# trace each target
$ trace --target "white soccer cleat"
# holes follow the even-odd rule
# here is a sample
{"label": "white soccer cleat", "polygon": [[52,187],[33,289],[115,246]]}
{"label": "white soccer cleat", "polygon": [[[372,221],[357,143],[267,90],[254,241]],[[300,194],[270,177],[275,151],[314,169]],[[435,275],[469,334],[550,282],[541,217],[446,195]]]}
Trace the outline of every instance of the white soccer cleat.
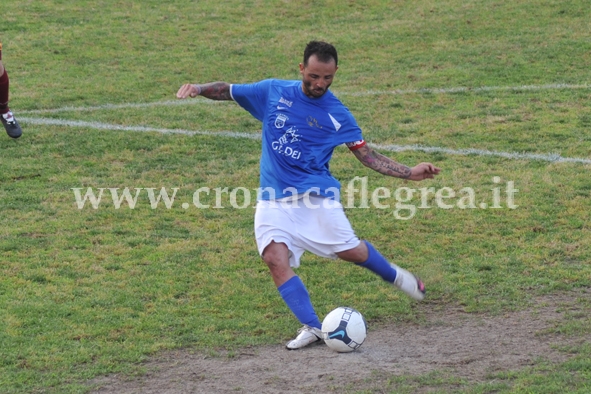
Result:
{"label": "white soccer cleat", "polygon": [[302,348],[322,339],[322,334],[321,330],[307,325],[305,325],[298,330],[298,334],[296,338],[286,344],[286,348],[289,350],[293,350]]}
{"label": "white soccer cleat", "polygon": [[425,287],[422,281],[416,276],[408,271],[401,268],[393,264],[391,264],[396,271],[396,278],[393,285],[401,290],[412,298],[420,301],[424,299],[426,291]]}

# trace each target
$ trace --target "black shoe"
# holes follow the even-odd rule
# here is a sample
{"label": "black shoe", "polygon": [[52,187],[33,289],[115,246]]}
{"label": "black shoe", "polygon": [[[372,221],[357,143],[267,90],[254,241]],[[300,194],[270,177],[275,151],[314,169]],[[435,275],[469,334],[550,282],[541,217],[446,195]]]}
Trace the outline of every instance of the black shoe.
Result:
{"label": "black shoe", "polygon": [[22,134],[22,130],[19,124],[16,120],[11,111],[10,110],[7,114],[0,115],[0,119],[7,133],[10,137],[15,139],[20,137]]}

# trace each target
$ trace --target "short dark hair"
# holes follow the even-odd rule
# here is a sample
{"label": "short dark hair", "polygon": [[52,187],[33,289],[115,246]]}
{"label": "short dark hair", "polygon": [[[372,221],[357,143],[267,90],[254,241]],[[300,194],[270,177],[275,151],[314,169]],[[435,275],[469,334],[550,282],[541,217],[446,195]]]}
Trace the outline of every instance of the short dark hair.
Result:
{"label": "short dark hair", "polygon": [[324,63],[329,63],[333,58],[335,62],[335,66],[338,66],[338,57],[336,49],[332,44],[326,42],[320,41],[310,41],[305,48],[304,53],[303,65],[307,66],[310,56],[315,55],[317,56],[318,60]]}

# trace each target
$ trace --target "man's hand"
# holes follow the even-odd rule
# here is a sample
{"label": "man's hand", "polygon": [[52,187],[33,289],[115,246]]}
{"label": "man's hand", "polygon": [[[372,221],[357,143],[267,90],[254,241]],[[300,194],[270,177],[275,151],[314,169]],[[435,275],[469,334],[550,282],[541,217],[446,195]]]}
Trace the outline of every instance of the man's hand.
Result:
{"label": "man's hand", "polygon": [[185,84],[181,86],[176,95],[177,98],[182,99],[189,97],[201,96],[213,100],[233,100],[230,93],[231,85],[225,82],[209,82],[211,83],[199,84]]}
{"label": "man's hand", "polygon": [[440,168],[436,167],[430,163],[421,163],[411,168],[411,174],[407,179],[418,181],[430,178],[432,179],[436,175],[440,173]]}
{"label": "man's hand", "polygon": [[193,98],[200,94],[200,90],[196,85],[190,84],[185,84],[180,87],[180,88],[175,96],[179,99],[184,99],[188,97],[192,97]]}

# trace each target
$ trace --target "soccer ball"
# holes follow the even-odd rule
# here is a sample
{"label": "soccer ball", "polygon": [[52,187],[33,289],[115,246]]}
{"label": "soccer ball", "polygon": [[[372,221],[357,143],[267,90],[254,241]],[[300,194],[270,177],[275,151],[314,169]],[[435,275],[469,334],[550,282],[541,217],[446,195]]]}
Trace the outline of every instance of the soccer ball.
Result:
{"label": "soccer ball", "polygon": [[332,311],[324,318],[321,329],[323,338],[329,348],[337,352],[351,352],[359,348],[366,338],[367,330],[367,324],[361,313],[354,309],[349,307],[338,307]]}

